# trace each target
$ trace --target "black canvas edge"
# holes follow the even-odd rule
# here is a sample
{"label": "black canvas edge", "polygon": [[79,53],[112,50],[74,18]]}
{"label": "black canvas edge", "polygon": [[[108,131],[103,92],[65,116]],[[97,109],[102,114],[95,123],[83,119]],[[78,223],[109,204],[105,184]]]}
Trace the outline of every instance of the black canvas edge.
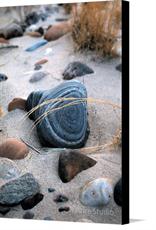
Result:
{"label": "black canvas edge", "polygon": [[129,222],[129,2],[127,1],[122,1],[122,224],[128,224]]}

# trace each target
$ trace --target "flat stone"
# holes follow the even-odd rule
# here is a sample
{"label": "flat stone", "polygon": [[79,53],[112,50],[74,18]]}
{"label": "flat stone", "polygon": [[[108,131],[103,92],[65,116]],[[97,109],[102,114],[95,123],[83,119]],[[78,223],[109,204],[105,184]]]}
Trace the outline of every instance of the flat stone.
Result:
{"label": "flat stone", "polygon": [[0,157],[4,157],[6,158],[18,160],[16,159],[22,159],[26,157],[29,152],[29,150],[27,146],[22,142],[14,138],[8,138],[5,142],[0,145]]}
{"label": "flat stone", "polygon": [[40,71],[35,73],[34,73],[30,79],[29,82],[32,83],[37,82],[41,80],[46,76],[48,75],[48,73],[44,71]]}
{"label": "flat stone", "polygon": [[17,166],[16,163],[8,159],[2,158],[0,158],[0,182],[4,182],[10,180],[14,178],[16,178],[20,176],[20,171]]}
{"label": "flat stone", "polygon": [[70,63],[64,71],[63,74],[63,78],[66,80],[70,80],[76,77],[78,77],[83,76],[87,74],[91,74],[95,72],[89,67],[85,64],[77,61],[74,62]]}
{"label": "flat stone", "polygon": [[60,212],[66,212],[70,211],[70,208],[68,207],[61,207],[57,210]]}
{"label": "flat stone", "polygon": [[[34,120],[34,121],[38,119],[38,122],[36,122],[37,132],[41,143],[44,146],[68,148],[79,148],[85,145],[88,138],[89,132],[87,104],[86,100],[82,101],[82,98],[87,98],[87,92],[85,86],[81,83],[77,81],[70,81],[62,83],[55,88],[49,90],[32,92],[28,97],[26,103],[26,110],[29,111],[38,105],[43,103],[49,100],[50,102],[40,107],[30,115],[30,118]],[[72,101],[67,99],[72,97]],[[44,116],[45,112],[48,115]]]}
{"label": "flat stone", "polygon": [[76,175],[82,171],[94,166],[96,163],[97,162],[93,159],[85,155],[79,153],[75,151],[72,151],[68,152],[62,152],[60,155],[59,160],[58,171],[60,178],[64,183],[68,182],[73,179]]}
{"label": "flat stone", "polygon": [[42,201],[44,196],[42,195],[44,194],[38,193],[36,195],[29,197],[25,199],[21,202],[21,205],[24,210],[32,209],[34,207],[40,202]]}
{"label": "flat stone", "polygon": [[39,193],[40,189],[40,187],[37,181],[32,174],[28,173],[27,173],[22,176],[16,179],[10,181],[6,183],[0,187],[0,204],[3,205],[9,206],[13,206],[18,204],[26,198],[27,198],[36,194]]}

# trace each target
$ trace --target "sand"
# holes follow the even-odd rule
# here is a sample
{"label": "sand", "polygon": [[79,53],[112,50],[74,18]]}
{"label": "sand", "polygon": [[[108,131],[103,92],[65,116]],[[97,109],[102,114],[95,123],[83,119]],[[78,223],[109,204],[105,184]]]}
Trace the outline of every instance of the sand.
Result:
{"label": "sand", "polygon": [[[8,76],[8,80],[4,82],[0,82],[0,104],[3,108],[4,112],[4,116],[0,120],[0,143],[10,137],[22,138],[40,150],[40,155],[31,149],[29,154],[25,159],[21,160],[15,161],[20,169],[22,174],[26,172],[31,172],[38,180],[41,186],[41,191],[44,195],[44,199],[37,206],[32,209],[35,215],[34,219],[41,220],[48,216],[57,221],[79,221],[82,219],[87,219],[97,223],[121,223],[121,208],[115,204],[113,199],[106,207],[100,208],[92,208],[83,206],[79,200],[80,188],[88,181],[101,177],[107,177],[111,179],[113,186],[121,176],[121,148],[105,149],[100,152],[97,151],[88,155],[96,160],[97,164],[93,167],[80,173],[72,180],[68,183],[62,183],[58,175],[58,163],[59,155],[62,150],[58,149],[46,148],[41,147],[35,128],[31,133],[32,122],[29,118],[22,123],[22,118],[27,113],[18,109],[11,112],[7,111],[8,104],[13,98],[18,97],[26,98],[32,91],[49,89],[54,87],[63,82],[62,72],[71,61],[80,61],[85,63],[94,70],[94,74],[75,78],[84,83],[88,92],[88,97],[92,97],[106,100],[116,104],[121,105],[121,73],[114,68],[120,63],[120,58],[112,59],[100,59],[93,53],[74,53],[74,46],[70,33],[55,41],[51,42],[35,51],[30,53],[24,50],[28,47],[41,39],[39,38],[33,38],[26,35],[22,37],[11,39],[9,43],[20,46],[18,49],[0,50],[0,72],[4,73]],[[86,147],[106,144],[110,142],[118,129],[121,128],[121,113],[120,109],[115,109],[111,106],[106,104],[101,105],[93,104],[88,104],[89,114],[89,122],[91,131]],[[31,84],[29,80],[32,74],[24,74],[34,70],[34,63],[43,58],[47,58],[48,62],[41,68],[49,73],[45,78],[38,82]],[[6,218],[21,218],[25,212],[20,205],[13,208],[10,212],[5,215]],[[60,193],[66,195],[70,200],[63,205],[57,204],[53,201],[56,195]],[[37,24],[45,26],[55,22],[55,18],[64,16],[62,11],[55,14],[45,22],[40,22]],[[62,206],[66,206],[70,207],[70,212],[58,213],[58,208]],[[54,193],[48,193],[48,187],[56,188]],[[47,48],[51,48],[52,52],[47,55],[45,53]]]}

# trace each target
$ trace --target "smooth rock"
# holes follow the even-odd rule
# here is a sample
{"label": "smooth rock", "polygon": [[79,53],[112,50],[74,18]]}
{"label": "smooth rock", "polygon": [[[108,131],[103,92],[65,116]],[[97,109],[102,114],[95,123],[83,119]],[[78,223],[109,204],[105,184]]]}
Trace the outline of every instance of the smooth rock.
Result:
{"label": "smooth rock", "polygon": [[63,152],[60,154],[59,161],[58,171],[60,178],[64,183],[68,182],[72,179],[79,173],[82,171],[94,166],[96,163],[97,162],[93,159],[89,157],[79,153],[75,151],[72,151],[68,152]]}
{"label": "smooth rock", "polygon": [[49,28],[45,34],[44,38],[48,41],[52,41],[56,40],[61,37],[67,33],[71,31],[72,27],[71,22],[69,21],[65,21],[67,22],[62,22],[52,26],[52,27]]}
{"label": "smooth rock", "polygon": [[36,195],[29,197],[25,199],[21,202],[21,205],[24,210],[32,209],[34,207],[40,202],[43,200],[44,195],[40,193],[37,193]]}
{"label": "smooth rock", "polygon": [[8,213],[10,211],[10,207],[1,206],[0,204],[0,214],[4,215]]}
{"label": "smooth rock", "polygon": [[34,217],[34,213],[30,211],[26,212],[23,216],[23,219],[33,219]]}
{"label": "smooth rock", "polygon": [[27,32],[27,36],[28,35],[32,37],[41,37],[42,36],[39,32],[33,31],[31,32]]}
{"label": "smooth rock", "polygon": [[61,207],[57,210],[60,212],[67,212],[71,209],[68,207]]}
{"label": "smooth rock", "polygon": [[87,65],[77,61],[78,62],[74,62],[70,63],[64,71],[63,74],[63,78],[66,80],[70,80],[76,77],[78,77],[86,75],[87,74],[91,74],[95,72],[89,67]]}
{"label": "smooth rock", "polygon": [[46,75],[47,77],[48,73],[44,71],[40,71],[35,73],[34,73],[30,79],[29,82],[33,83],[36,82],[40,81],[41,79],[45,78]]}
{"label": "smooth rock", "polygon": [[5,158],[1,158],[0,161],[0,182],[4,182],[10,180],[14,178],[16,178],[20,176],[20,171],[15,162],[14,162],[10,160]]}
{"label": "smooth rock", "polygon": [[15,98],[9,103],[8,108],[8,110],[9,112],[16,109],[20,109],[25,110],[26,104],[26,100],[19,98]]}
{"label": "smooth rock", "polygon": [[66,196],[62,195],[59,195],[53,200],[57,203],[67,202],[69,200]]}
{"label": "smooth rock", "polygon": [[48,59],[42,59],[38,61],[34,64],[36,65],[40,65],[44,64],[48,62]]}
{"label": "smooth rock", "polygon": [[48,188],[48,192],[51,193],[55,192],[55,189],[53,188]]}
{"label": "smooth rock", "polygon": [[[38,118],[43,118],[41,121],[36,124],[37,128],[37,132],[41,143],[45,146],[57,147],[74,148],[79,148],[83,146],[86,142],[88,138],[89,132],[88,118],[87,105],[86,101],[79,101],[83,98],[87,98],[87,93],[86,89],[84,85],[77,81],[72,81],[68,82],[65,82],[53,89],[42,91],[33,92],[28,96],[26,104],[26,110],[29,111],[38,105],[48,100],[54,100],[42,106],[31,114],[30,118],[34,120],[40,119]],[[74,100],[70,100],[58,101],[62,98],[73,98]],[[42,116],[46,113],[48,113],[44,118]],[[55,110],[52,112],[51,110]]]}
{"label": "smooth rock", "polygon": [[114,199],[117,205],[122,206],[122,177],[116,184],[114,190]]}
{"label": "smooth rock", "polygon": [[22,159],[26,157],[28,155],[29,151],[28,147],[22,142],[14,138],[8,138],[7,140],[0,145],[0,157],[4,157],[6,158],[18,160],[16,159]]}
{"label": "smooth rock", "polygon": [[99,206],[104,206],[108,204],[110,202],[113,192],[112,186],[109,180],[105,178],[98,178],[86,184],[85,184],[80,193],[80,200],[83,205],[88,206],[94,207]]}
{"label": "smooth rock", "polygon": [[9,25],[5,27],[6,28],[1,31],[1,32],[3,35],[5,39],[9,39],[17,37],[23,36],[23,31],[21,26],[15,23],[13,23]]}
{"label": "smooth rock", "polygon": [[30,52],[34,51],[39,48],[47,44],[48,42],[47,41],[43,39],[44,40],[41,40],[38,42],[34,44],[27,48],[26,49],[25,51]]}
{"label": "smooth rock", "polygon": [[9,78],[4,74],[0,73],[0,83],[1,81],[5,81]]}
{"label": "smooth rock", "polygon": [[26,198],[34,195],[40,192],[40,187],[37,181],[32,174],[28,173],[27,173],[22,176],[16,179],[10,181],[6,183],[0,187],[0,204],[3,205],[9,206],[13,206],[18,204]]}
{"label": "smooth rock", "polygon": [[37,64],[36,63],[34,70],[39,70],[43,67],[41,65]]}

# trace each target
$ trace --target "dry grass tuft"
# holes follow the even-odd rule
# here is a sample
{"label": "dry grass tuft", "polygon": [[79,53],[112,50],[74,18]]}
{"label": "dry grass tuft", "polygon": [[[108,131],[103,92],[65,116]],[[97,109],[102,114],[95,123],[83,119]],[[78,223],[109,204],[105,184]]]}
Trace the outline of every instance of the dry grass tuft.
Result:
{"label": "dry grass tuft", "polygon": [[76,50],[85,50],[83,49],[91,50],[95,50],[99,54],[103,56],[115,56],[114,48],[116,45],[121,27],[121,0],[113,0],[115,1],[95,2],[91,2],[82,4],[79,8],[77,7],[75,12],[73,16],[74,20],[72,31],[72,37],[76,44]]}

